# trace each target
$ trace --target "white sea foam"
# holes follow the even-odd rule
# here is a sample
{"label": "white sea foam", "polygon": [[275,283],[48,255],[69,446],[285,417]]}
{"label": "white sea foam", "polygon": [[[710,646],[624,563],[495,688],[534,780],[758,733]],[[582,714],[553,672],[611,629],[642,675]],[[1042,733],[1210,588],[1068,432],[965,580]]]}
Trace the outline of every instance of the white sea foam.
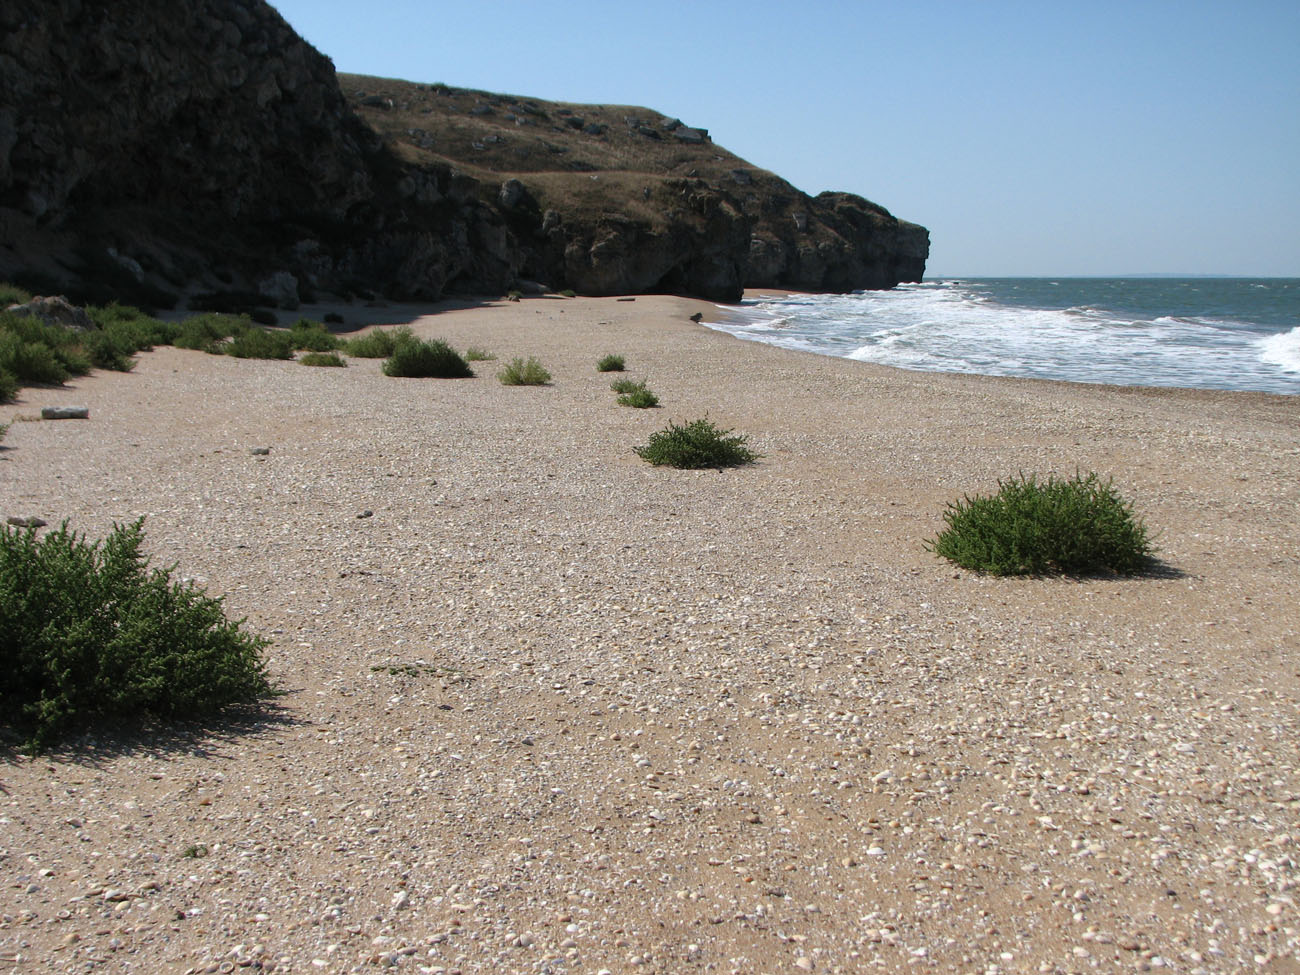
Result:
{"label": "white sea foam", "polygon": [[1256,341],[1261,350],[1261,359],[1276,366],[1289,373],[1300,374],[1300,326],[1287,332],[1264,337]]}
{"label": "white sea foam", "polygon": [[1022,307],[999,302],[956,280],[901,287],[892,291],[836,295],[768,296],[729,309],[709,326],[749,340],[909,369],[1048,378],[1101,383],[1261,390],[1300,394],[1300,329],[1264,337],[1252,323],[1208,316],[1126,316],[1084,302],[1061,309]]}

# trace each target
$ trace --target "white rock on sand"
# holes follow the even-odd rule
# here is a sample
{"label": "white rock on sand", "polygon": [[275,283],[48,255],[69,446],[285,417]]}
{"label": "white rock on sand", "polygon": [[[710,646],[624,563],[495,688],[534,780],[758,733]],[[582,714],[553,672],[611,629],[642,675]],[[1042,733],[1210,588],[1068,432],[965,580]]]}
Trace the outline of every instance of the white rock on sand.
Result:
{"label": "white rock on sand", "polygon": [[[88,423],[14,423],[0,465],[3,508],[62,519],[94,538],[142,514],[153,561],[199,579],[253,629],[274,638],[269,667],[286,693],[260,716],[194,729],[88,736],[66,751],[30,759],[9,751],[0,774],[0,957],[18,971],[354,971],[376,964],[414,972],[1057,971],[1156,969],[1221,973],[1297,963],[1297,630],[1300,626],[1300,397],[1113,388],[901,372],[747,344],[685,321],[702,303],[648,298],[505,302],[449,310],[414,323],[418,333],[496,352],[471,381],[387,379],[372,360],[337,371],[158,349],[128,374],[99,373],[72,384]],[[1111,474],[1156,532],[1167,571],[1141,579],[988,580],[926,553],[947,502],[1016,472]],[[763,461],[726,473],[651,469],[630,450],[666,423],[704,416],[749,434]],[[594,362],[613,351],[662,398],[660,410],[620,409]],[[501,361],[536,355],[555,377],[552,387],[508,389],[492,378]],[[27,389],[17,412],[62,402],[68,390]]]}

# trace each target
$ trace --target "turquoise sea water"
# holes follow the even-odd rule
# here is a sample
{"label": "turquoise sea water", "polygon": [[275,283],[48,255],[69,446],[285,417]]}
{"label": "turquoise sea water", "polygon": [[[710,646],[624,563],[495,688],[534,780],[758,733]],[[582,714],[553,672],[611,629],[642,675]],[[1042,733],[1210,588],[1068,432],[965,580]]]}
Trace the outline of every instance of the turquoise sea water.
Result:
{"label": "turquoise sea water", "polygon": [[1182,278],[1047,278],[945,279],[880,292],[761,297],[723,308],[709,326],[745,339],[909,369],[1057,379],[1096,383],[1261,391],[1300,395],[1300,279]]}

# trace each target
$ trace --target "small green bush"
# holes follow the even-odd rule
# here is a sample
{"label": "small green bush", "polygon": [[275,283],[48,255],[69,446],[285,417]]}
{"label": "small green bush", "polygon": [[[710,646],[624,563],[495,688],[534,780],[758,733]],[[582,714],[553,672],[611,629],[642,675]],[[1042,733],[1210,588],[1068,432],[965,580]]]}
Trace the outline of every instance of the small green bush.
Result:
{"label": "small green bush", "polygon": [[416,340],[412,331],[406,325],[393,329],[379,329],[343,343],[343,351],[352,357],[367,358],[389,358],[399,343]]}
{"label": "small green bush", "polygon": [[643,385],[638,388],[618,396],[616,401],[619,405],[636,408],[653,408],[659,405],[658,396]]}
{"label": "small green bush", "polygon": [[260,327],[250,327],[236,332],[230,341],[219,347],[219,351],[237,358],[278,359],[292,359],[294,344],[290,334],[283,331],[273,331]]}
{"label": "small green bush", "polygon": [[512,359],[498,374],[498,379],[503,385],[514,386],[526,385],[531,386],[537,386],[549,384],[552,378],[550,374],[535,357],[530,357],[526,360],[519,358]]}
{"label": "small green bush", "polygon": [[19,335],[12,332],[0,331],[0,370],[11,376],[20,384],[46,383],[61,384],[70,374],[53,349],[41,342],[26,341]]}
{"label": "small green bush", "polygon": [[496,355],[489,351],[477,347],[471,346],[465,352],[464,357],[468,362],[481,361],[492,361],[496,359]]}
{"label": "small green bush", "polygon": [[653,434],[645,445],[633,449],[636,454],[655,466],[670,466],[681,469],[697,469],[743,465],[755,462],[761,456],[747,447],[747,436],[733,434],[728,430],[719,430],[707,417],[679,426],[671,422],[666,429]]}
{"label": "small green bush", "polygon": [[248,317],[216,313],[205,313],[183,320],[171,343],[177,348],[201,351],[216,354],[220,354],[222,342],[237,332],[251,327]]}
{"label": "small green bush", "polygon": [[60,383],[70,376],[86,374],[92,368],[91,362],[83,347],[83,332],[47,324],[37,317],[0,312],[0,338],[7,337],[0,355],[0,367],[11,373],[20,383]]}
{"label": "small green bush", "polygon": [[20,385],[16,378],[2,367],[0,367],[0,402],[8,403],[13,401],[16,397]]}
{"label": "small green bush", "polygon": [[648,387],[644,381],[635,381],[628,379],[614,381],[611,386],[619,394],[616,401],[619,405],[637,408],[651,408],[659,405],[659,399]]}
{"label": "small green bush", "polygon": [[323,323],[305,318],[301,318],[290,327],[290,335],[294,349],[315,352],[330,352],[339,348],[341,344],[338,338],[325,327]]}
{"label": "small green bush", "polygon": [[303,365],[321,367],[346,367],[346,361],[334,352],[308,352],[299,358],[299,362]]}
{"label": "small green bush", "polygon": [[470,378],[474,374],[468,363],[443,340],[413,341],[399,341],[382,368],[386,375],[396,377]]}
{"label": "small green bush", "polygon": [[135,361],[131,358],[137,350],[134,343],[119,333],[111,333],[101,330],[83,335],[82,348],[94,368],[127,372],[134,367]]}
{"label": "small green bush", "polygon": [[1031,475],[1000,482],[997,495],[969,497],[949,505],[943,516],[948,527],[926,545],[932,552],[968,569],[998,575],[1058,573],[1079,574],[1106,570],[1125,575],[1143,571],[1153,560],[1153,549],[1144,525],[1112,485],[1092,473],[1063,480],[1051,477],[1041,482]]}
{"label": "small green bush", "polygon": [[625,359],[623,355],[607,354],[598,361],[596,368],[598,372],[622,372],[625,368]]}
{"label": "small green bush", "polygon": [[558,293],[564,297],[568,298],[572,298],[576,297],[576,292],[572,289],[565,289]]}
{"label": "small green bush", "polygon": [[12,284],[0,282],[0,311],[5,309],[14,304],[25,304],[31,301],[32,297],[31,293],[22,288]]}
{"label": "small green bush", "polygon": [[269,643],[225,618],[221,601],[188,584],[170,582],[171,570],[149,570],[141,552],[142,520],[118,527],[102,542],[89,543],[63,526],[38,539],[35,530],[0,527],[0,664],[7,678],[0,685],[0,720],[26,736],[29,748],[42,749],[74,729],[146,714],[167,718],[184,718],[211,713],[231,703],[256,701],[272,692],[260,654]]}
{"label": "small green bush", "polygon": [[133,307],[115,303],[105,306],[89,306],[86,310],[89,315],[112,340],[115,347],[127,354],[150,349],[158,345],[171,345],[182,330],[181,323],[161,321]]}

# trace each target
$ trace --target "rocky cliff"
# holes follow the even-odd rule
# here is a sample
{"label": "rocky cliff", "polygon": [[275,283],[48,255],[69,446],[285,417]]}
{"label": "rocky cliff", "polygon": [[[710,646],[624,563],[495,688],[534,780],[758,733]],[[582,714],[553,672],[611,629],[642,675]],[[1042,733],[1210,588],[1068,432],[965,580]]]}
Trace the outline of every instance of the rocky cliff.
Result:
{"label": "rocky cliff", "polygon": [[929,234],[856,196],[831,193],[812,198],[716,146],[704,130],[641,108],[565,105],[437,86],[342,76],[261,0],[127,0],[111,4],[63,0],[19,0],[0,5],[0,278],[98,300],[113,296],[155,305],[271,299],[286,307],[313,296],[383,293],[396,298],[433,298],[447,291],[499,293],[523,278],[595,295],[662,290],[733,300],[744,285],[826,290],[890,287],[923,274]]}

